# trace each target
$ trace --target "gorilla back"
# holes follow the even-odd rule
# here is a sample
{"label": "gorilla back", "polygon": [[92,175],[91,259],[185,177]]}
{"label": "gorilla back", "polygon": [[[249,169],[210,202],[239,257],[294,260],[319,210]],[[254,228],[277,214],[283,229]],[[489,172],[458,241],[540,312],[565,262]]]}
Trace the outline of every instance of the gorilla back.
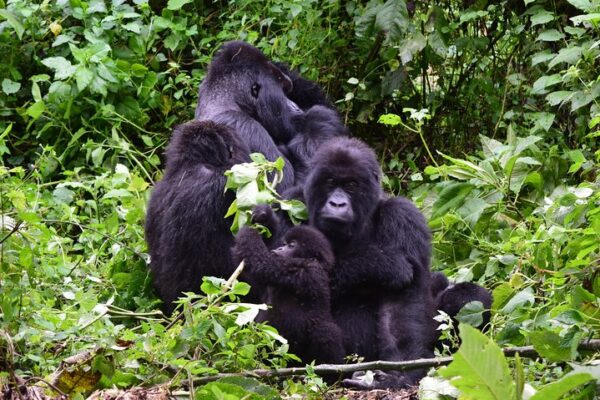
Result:
{"label": "gorilla back", "polygon": [[227,278],[234,269],[229,250],[233,243],[233,236],[228,228],[232,222],[223,218],[234,197],[232,193],[223,194],[226,179],[223,173],[235,164],[248,161],[248,149],[231,128],[221,124],[207,121],[192,121],[175,128],[166,152],[166,167],[164,178],[156,184],[149,201],[146,219],[145,232],[151,258],[150,263],[154,285],[165,304],[165,310],[170,313],[173,309],[173,301],[184,291],[198,291],[203,276],[209,275]]}

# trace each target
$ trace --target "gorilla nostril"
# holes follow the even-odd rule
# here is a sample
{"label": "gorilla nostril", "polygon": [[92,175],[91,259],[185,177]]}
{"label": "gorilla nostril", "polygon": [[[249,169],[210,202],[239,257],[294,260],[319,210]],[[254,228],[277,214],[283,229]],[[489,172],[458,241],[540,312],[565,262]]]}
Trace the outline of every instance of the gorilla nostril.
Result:
{"label": "gorilla nostril", "polygon": [[343,202],[329,201],[329,205],[335,208],[342,208],[346,206],[348,204],[345,202]]}

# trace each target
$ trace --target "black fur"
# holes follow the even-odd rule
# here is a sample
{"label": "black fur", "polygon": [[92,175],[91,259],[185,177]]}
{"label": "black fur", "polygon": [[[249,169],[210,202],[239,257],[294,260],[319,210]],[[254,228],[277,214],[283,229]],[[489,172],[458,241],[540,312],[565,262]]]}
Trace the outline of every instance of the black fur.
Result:
{"label": "black fur", "polygon": [[341,331],[333,321],[330,308],[330,295],[328,274],[334,262],[333,252],[327,239],[317,230],[307,226],[300,226],[289,229],[284,237],[285,245],[270,252],[259,235],[254,229],[244,228],[238,233],[233,253],[236,261],[245,260],[245,271],[253,281],[264,287],[262,300],[273,306],[264,319],[278,329],[281,334],[289,340],[291,352],[298,355],[304,362],[316,361],[342,363],[344,355],[341,338]]}
{"label": "black fur", "polygon": [[456,284],[450,285],[438,294],[436,301],[438,309],[443,311],[453,318],[454,322],[454,327],[458,328],[458,323],[455,318],[459,311],[468,303],[474,301],[479,301],[483,304],[483,308],[486,310],[483,314],[483,319],[482,324],[477,328],[484,329],[490,320],[490,311],[493,299],[491,293],[486,289],[474,283],[468,282],[463,282]]}
{"label": "black fur", "polygon": [[223,218],[234,197],[232,192],[224,193],[225,179],[224,172],[235,164],[248,161],[248,148],[228,126],[207,121],[193,121],[176,127],[166,152],[166,169],[163,179],[156,184],[149,201],[146,219],[145,232],[151,258],[150,264],[154,285],[165,304],[165,311],[170,313],[173,309],[173,301],[184,291],[198,292],[203,276],[209,275],[226,278],[230,276],[235,267],[228,250],[233,244],[233,236],[230,231],[231,220]]}
{"label": "black fur", "polygon": [[303,110],[306,111],[310,108],[316,105],[322,106],[336,110],[325,93],[317,83],[305,79],[296,71],[289,68],[287,64],[279,62],[274,64],[285,74],[292,80],[292,90],[287,93],[287,96]]}
{"label": "black fur", "polygon": [[[302,110],[286,97],[285,92],[292,91],[292,83],[289,77],[283,73],[256,48],[244,42],[234,41],[225,43],[216,54],[208,68],[208,72],[199,89],[199,99],[194,118],[201,120],[209,120],[230,125],[248,147],[250,152],[260,152],[272,161],[283,155],[277,147],[277,143],[286,143],[297,133],[291,121],[293,116],[301,114]],[[280,191],[294,184],[294,172],[292,166],[286,158],[283,180],[279,186]]]}
{"label": "black fur", "polygon": [[[374,153],[367,145],[355,139],[336,138],[327,142],[314,156],[309,167],[310,171],[301,197],[306,201],[309,214],[309,223],[326,235],[333,245],[336,262],[330,275],[332,292],[332,311],[335,322],[342,329],[345,354],[356,353],[368,360],[407,360],[432,356],[436,334],[434,316],[434,303],[431,291],[431,274],[429,268],[431,250],[429,229],[424,217],[409,200],[399,197],[387,198],[382,191],[380,184],[381,171]],[[416,383],[425,370],[402,373],[378,373],[372,385],[367,385],[358,379],[347,379],[344,384],[365,389],[401,387]],[[299,194],[296,188],[289,191],[287,195]]]}

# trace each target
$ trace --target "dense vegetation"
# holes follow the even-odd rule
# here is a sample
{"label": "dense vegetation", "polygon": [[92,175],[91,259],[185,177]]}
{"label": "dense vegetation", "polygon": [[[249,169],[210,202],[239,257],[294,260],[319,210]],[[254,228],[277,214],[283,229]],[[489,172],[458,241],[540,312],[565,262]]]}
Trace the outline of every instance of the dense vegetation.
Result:
{"label": "dense vegetation", "polygon": [[[173,125],[192,118],[198,88],[214,50],[225,40],[242,39],[257,46],[273,59],[285,61],[325,87],[354,133],[368,141],[381,156],[387,191],[412,198],[429,218],[434,235],[434,267],[459,281],[477,281],[494,291],[491,326],[485,337],[464,327],[464,344],[450,368],[440,369],[422,383],[427,392],[454,393],[445,379],[460,377],[452,383],[468,398],[527,399],[535,389],[539,399],[593,399],[600,373],[596,355],[578,351],[580,341],[600,337],[600,83],[600,2],[596,0],[538,0],[407,2],[403,0],[327,2],[310,0],[230,1],[60,0],[56,1],[0,0],[0,156],[0,385],[29,378],[28,385],[42,379],[79,398],[98,388],[162,385],[176,391],[183,388],[201,398],[274,398],[280,393],[319,396],[328,389],[316,375],[266,385],[250,379],[231,379],[208,384],[190,384],[194,377],[215,373],[284,366],[292,357],[274,328],[251,322],[259,307],[237,302],[249,290],[245,284],[208,279],[201,288],[206,295],[189,295],[180,320],[165,322],[150,284],[143,230],[145,207],[152,184],[160,178],[162,153]],[[504,358],[497,346],[533,345],[541,357],[530,359]],[[462,322],[480,318],[480,309],[464,311]]]}

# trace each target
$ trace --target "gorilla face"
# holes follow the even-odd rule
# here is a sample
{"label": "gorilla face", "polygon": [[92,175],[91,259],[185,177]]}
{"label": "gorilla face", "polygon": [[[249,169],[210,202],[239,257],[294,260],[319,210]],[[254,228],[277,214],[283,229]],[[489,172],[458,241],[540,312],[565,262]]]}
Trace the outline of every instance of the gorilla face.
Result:
{"label": "gorilla face", "polygon": [[311,223],[326,235],[331,241],[347,240],[362,232],[377,206],[382,194],[379,183],[381,172],[375,155],[365,144],[355,139],[345,138],[338,138],[328,141],[314,156],[311,163],[311,172],[307,180],[305,191],[305,197]]}
{"label": "gorilla face", "polygon": [[297,105],[286,97],[286,93],[291,92],[293,85],[291,79],[264,56],[258,49],[244,42],[234,41],[225,43],[213,58],[206,77],[200,88],[200,101],[196,113],[196,118],[201,118],[200,111],[211,115],[210,107],[215,108],[215,112],[234,111],[239,110],[252,117],[269,130],[271,136],[276,143],[285,142],[296,134],[290,120],[294,116],[303,113]]}
{"label": "gorilla face", "polygon": [[327,238],[318,230],[312,227],[305,225],[300,225],[292,228],[287,232],[284,238],[284,245],[272,250],[273,253],[282,257],[291,258],[312,259],[316,260],[327,270],[333,265],[334,261],[333,251]]}

